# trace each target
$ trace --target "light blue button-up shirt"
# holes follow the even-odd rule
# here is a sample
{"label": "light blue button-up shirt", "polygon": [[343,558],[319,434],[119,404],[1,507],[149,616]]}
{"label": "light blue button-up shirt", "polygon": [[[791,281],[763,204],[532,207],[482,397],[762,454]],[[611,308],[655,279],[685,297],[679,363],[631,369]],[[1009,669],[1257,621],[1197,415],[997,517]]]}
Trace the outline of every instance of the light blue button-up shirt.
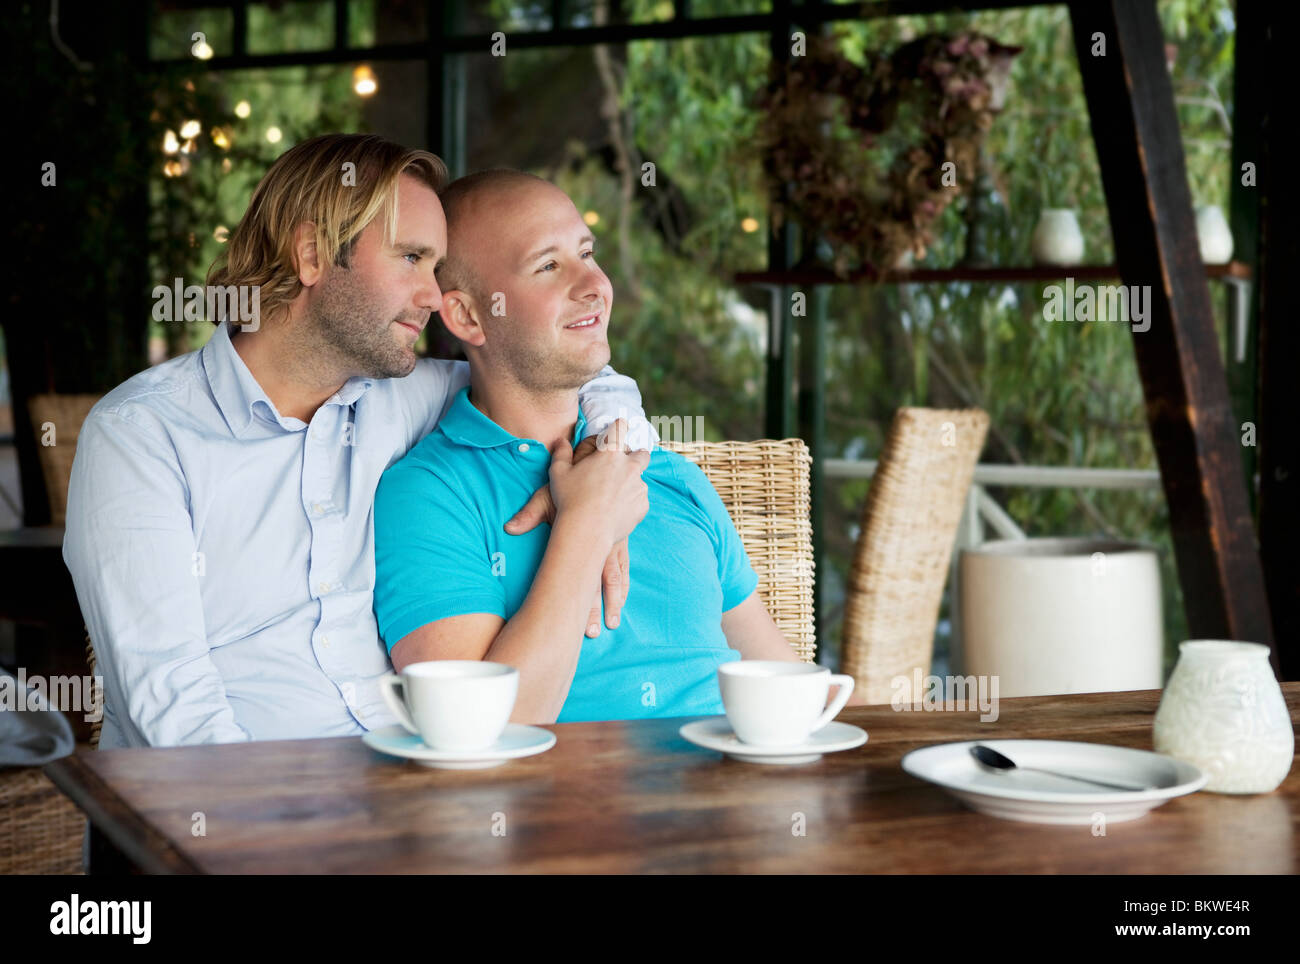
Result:
{"label": "light blue button-up shirt", "polygon": [[[373,496],[381,474],[432,428],[470,375],[466,363],[422,359],[410,375],[400,379],[351,378],[305,422],[279,413],[234,349],[224,324],[205,347],[142,372],[116,388],[95,406],[80,431],[70,485],[63,556],[71,573],[105,683],[101,748],[351,735],[395,722],[379,694],[377,680],[392,669],[374,618]],[[629,414],[646,430],[636,384],[608,368],[582,389],[581,402],[593,431]]]}

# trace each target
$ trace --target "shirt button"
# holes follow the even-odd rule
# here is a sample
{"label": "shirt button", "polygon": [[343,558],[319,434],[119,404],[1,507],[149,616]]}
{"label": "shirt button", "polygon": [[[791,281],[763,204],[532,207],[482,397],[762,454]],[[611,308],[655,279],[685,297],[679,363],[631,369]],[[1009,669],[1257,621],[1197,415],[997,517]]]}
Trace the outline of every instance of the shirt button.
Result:
{"label": "shirt button", "polygon": [[530,444],[526,443],[521,443],[518,447],[518,451],[521,453],[527,453],[530,449]]}
{"label": "shirt button", "polygon": [[321,504],[317,503],[313,503],[312,508],[313,512],[317,515],[322,514],[323,510]]}
{"label": "shirt button", "polygon": [[326,582],[320,582],[317,587],[319,593],[323,594],[327,593],[330,589],[330,583]]}
{"label": "shirt button", "polygon": [[320,642],[321,640],[321,645],[325,648],[329,648],[330,644],[327,636],[322,636]]}

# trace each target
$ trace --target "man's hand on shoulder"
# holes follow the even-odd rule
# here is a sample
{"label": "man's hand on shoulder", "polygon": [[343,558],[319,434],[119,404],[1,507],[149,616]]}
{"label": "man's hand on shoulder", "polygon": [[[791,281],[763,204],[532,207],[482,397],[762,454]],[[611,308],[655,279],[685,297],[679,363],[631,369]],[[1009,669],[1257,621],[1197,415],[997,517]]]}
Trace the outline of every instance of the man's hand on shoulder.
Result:
{"label": "man's hand on shoulder", "polygon": [[554,525],[564,507],[580,513],[596,527],[609,522],[614,540],[602,572],[602,586],[596,591],[585,634],[593,639],[599,635],[601,602],[603,597],[606,627],[617,629],[630,586],[627,536],[648,510],[648,489],[639,477],[651,458],[648,451],[627,451],[625,442],[628,430],[625,422],[620,418],[601,436],[589,436],[573,449],[559,442],[552,451],[551,484],[538,490],[529,501],[505,526],[507,533],[521,534],[544,522]]}

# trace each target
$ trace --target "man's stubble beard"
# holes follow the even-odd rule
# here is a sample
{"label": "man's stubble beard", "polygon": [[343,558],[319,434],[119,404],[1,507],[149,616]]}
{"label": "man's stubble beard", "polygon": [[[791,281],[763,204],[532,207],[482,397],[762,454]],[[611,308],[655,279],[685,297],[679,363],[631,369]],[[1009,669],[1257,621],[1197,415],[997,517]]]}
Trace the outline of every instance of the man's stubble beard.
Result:
{"label": "man's stubble beard", "polygon": [[[566,356],[559,349],[541,350],[512,338],[507,334],[499,339],[498,356],[500,365],[509,372],[520,385],[532,392],[543,394],[577,389],[594,378],[608,361],[608,346],[606,346],[606,359],[593,368]],[[499,318],[493,327],[507,332],[511,321],[507,318]]]}
{"label": "man's stubble beard", "polygon": [[331,274],[319,297],[308,308],[309,329],[314,340],[348,372],[374,378],[405,377],[414,369],[416,361],[414,351],[404,349],[395,341],[391,332],[393,319],[384,324],[371,307],[377,300],[354,271],[338,266]]}

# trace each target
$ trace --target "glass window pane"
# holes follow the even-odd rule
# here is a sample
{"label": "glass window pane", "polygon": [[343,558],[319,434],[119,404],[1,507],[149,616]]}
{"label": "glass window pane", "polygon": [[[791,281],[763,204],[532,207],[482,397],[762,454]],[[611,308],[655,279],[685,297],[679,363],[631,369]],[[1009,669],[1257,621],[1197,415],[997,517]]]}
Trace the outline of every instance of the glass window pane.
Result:
{"label": "glass window pane", "polygon": [[712,17],[744,15],[770,12],[772,8],[771,0],[689,0],[689,12],[692,19]]}
{"label": "glass window pane", "polygon": [[426,16],[429,4],[424,0],[350,0],[348,16],[348,45],[353,48],[363,48],[390,43],[409,43],[423,41],[426,37]]}
{"label": "glass window pane", "polygon": [[249,3],[248,8],[248,54],[262,54],[329,49],[334,45],[334,11],[332,2],[304,2],[262,3]]}
{"label": "glass window pane", "polygon": [[[155,60],[171,60],[206,53],[200,46],[205,43],[215,56],[232,55],[233,13],[229,8],[191,8],[169,9],[166,3],[157,3],[154,8],[150,23],[149,42],[149,58]],[[195,38],[196,33],[203,35]]]}

